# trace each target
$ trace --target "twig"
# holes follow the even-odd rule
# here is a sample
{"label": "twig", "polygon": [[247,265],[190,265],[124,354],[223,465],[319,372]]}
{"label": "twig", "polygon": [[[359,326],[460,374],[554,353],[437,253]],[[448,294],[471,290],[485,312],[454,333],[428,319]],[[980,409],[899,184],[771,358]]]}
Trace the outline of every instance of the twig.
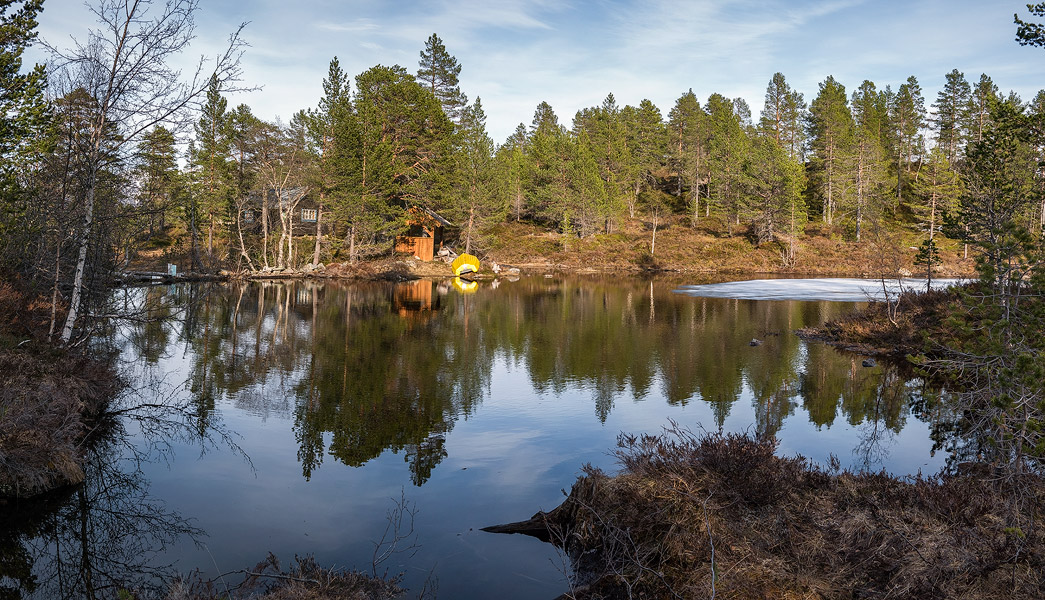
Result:
{"label": "twig", "polygon": [[711,600],[714,600],[716,593],[716,575],[715,550],[711,526],[707,509],[707,504],[710,500],[713,494],[711,491],[703,503],[703,507],[705,522],[709,538],[711,567]]}

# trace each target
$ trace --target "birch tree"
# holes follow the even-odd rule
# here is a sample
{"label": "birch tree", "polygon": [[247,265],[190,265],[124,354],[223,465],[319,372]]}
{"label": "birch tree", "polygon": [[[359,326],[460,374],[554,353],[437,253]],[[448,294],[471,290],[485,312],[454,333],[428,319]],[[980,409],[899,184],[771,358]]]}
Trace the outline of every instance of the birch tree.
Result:
{"label": "birch tree", "polygon": [[152,12],[153,4],[140,0],[100,0],[90,7],[98,25],[88,33],[87,38],[66,49],[49,46],[55,64],[70,81],[85,89],[98,103],[90,122],[87,180],[85,184],[85,208],[70,306],[61,336],[63,343],[70,343],[81,312],[84,283],[90,267],[87,259],[94,222],[94,203],[98,173],[104,158],[100,148],[110,123],[118,123],[122,135],[114,142],[117,153],[130,151],[147,131],[159,124],[166,124],[173,128],[186,127],[191,121],[190,109],[197,105],[208,88],[211,76],[222,82],[238,80],[242,45],[240,28],[230,36],[227,46],[212,62],[202,56],[187,79],[169,62],[188,48],[195,34],[194,16],[198,8],[198,0],[169,0]]}

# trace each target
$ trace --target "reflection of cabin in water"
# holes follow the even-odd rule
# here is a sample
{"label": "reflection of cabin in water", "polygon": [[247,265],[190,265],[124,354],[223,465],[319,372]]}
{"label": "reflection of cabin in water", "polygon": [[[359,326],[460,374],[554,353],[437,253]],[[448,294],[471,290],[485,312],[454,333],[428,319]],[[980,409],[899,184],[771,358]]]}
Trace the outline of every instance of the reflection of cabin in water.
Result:
{"label": "reflection of cabin in water", "polygon": [[414,207],[408,210],[407,220],[408,230],[406,234],[397,237],[394,251],[410,254],[421,260],[428,261],[433,260],[436,252],[443,247],[444,227],[453,226],[450,222],[433,211],[426,208]]}
{"label": "reflection of cabin in water", "polygon": [[394,289],[392,306],[394,311],[402,317],[413,320],[426,320],[433,316],[433,312],[440,308],[440,298],[435,292],[435,281],[421,279],[397,284]]}

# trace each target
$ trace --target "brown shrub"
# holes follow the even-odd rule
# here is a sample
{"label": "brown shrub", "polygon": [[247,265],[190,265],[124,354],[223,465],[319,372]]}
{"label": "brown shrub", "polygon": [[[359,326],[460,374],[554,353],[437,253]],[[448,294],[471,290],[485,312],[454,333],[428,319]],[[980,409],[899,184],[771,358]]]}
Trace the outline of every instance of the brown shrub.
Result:
{"label": "brown shrub", "polygon": [[884,301],[871,302],[865,309],[847,315],[819,326],[801,329],[797,333],[801,338],[824,341],[833,345],[867,354],[889,355],[899,358],[931,351],[933,341],[940,338],[945,320],[952,310],[959,294],[958,289],[933,289],[927,292],[906,292],[900,296],[894,314],[890,315],[890,306]]}
{"label": "brown shrub", "polygon": [[87,433],[87,424],[100,413],[119,388],[119,380],[109,366],[85,357],[67,354],[35,354],[24,351],[0,351],[0,496],[28,497],[64,485],[81,481],[83,474],[80,464],[80,442]]}
{"label": "brown shrub", "polygon": [[[399,595],[403,591],[394,580],[373,577],[360,572],[329,569],[319,566],[311,556],[295,557],[295,566],[287,572],[282,570],[278,558],[269,553],[268,558],[251,569],[237,572],[244,576],[241,582],[232,587],[237,592],[236,597],[269,600],[389,600]],[[174,584],[166,595],[166,600],[214,600],[227,597],[225,587],[212,581],[202,581],[197,573]]]}
{"label": "brown shrub", "polygon": [[692,598],[716,596],[724,598],[840,598],[901,597],[936,598],[982,597],[1039,598],[1045,579],[1045,544],[1035,515],[1045,501],[1045,486],[1039,477],[1016,481],[965,474],[900,479],[881,473],[826,472],[799,458],[773,456],[774,442],[741,435],[694,434],[674,428],[665,435],[625,438],[618,454],[624,470],[614,478],[589,467],[561,508],[547,515],[554,539],[569,551],[578,570],[574,598]]}

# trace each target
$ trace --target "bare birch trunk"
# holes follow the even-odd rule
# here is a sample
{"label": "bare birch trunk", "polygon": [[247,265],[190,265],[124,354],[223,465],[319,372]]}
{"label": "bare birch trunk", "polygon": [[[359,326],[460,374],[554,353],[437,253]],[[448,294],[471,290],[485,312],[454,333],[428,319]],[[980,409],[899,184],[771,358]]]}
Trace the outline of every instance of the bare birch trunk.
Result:
{"label": "bare birch trunk", "polygon": [[88,185],[83,227],[80,240],[76,271],[74,276],[73,291],[69,309],[63,328],[61,339],[63,344],[69,344],[79,313],[90,237],[93,221],[93,213],[95,194],[95,185],[97,174],[97,151],[92,151],[92,162],[89,174]]}
{"label": "bare birch trunk", "polygon": [[321,247],[322,233],[321,225],[323,212],[323,205],[321,202],[317,209],[315,244],[312,261],[312,266],[316,267],[319,263]]}

